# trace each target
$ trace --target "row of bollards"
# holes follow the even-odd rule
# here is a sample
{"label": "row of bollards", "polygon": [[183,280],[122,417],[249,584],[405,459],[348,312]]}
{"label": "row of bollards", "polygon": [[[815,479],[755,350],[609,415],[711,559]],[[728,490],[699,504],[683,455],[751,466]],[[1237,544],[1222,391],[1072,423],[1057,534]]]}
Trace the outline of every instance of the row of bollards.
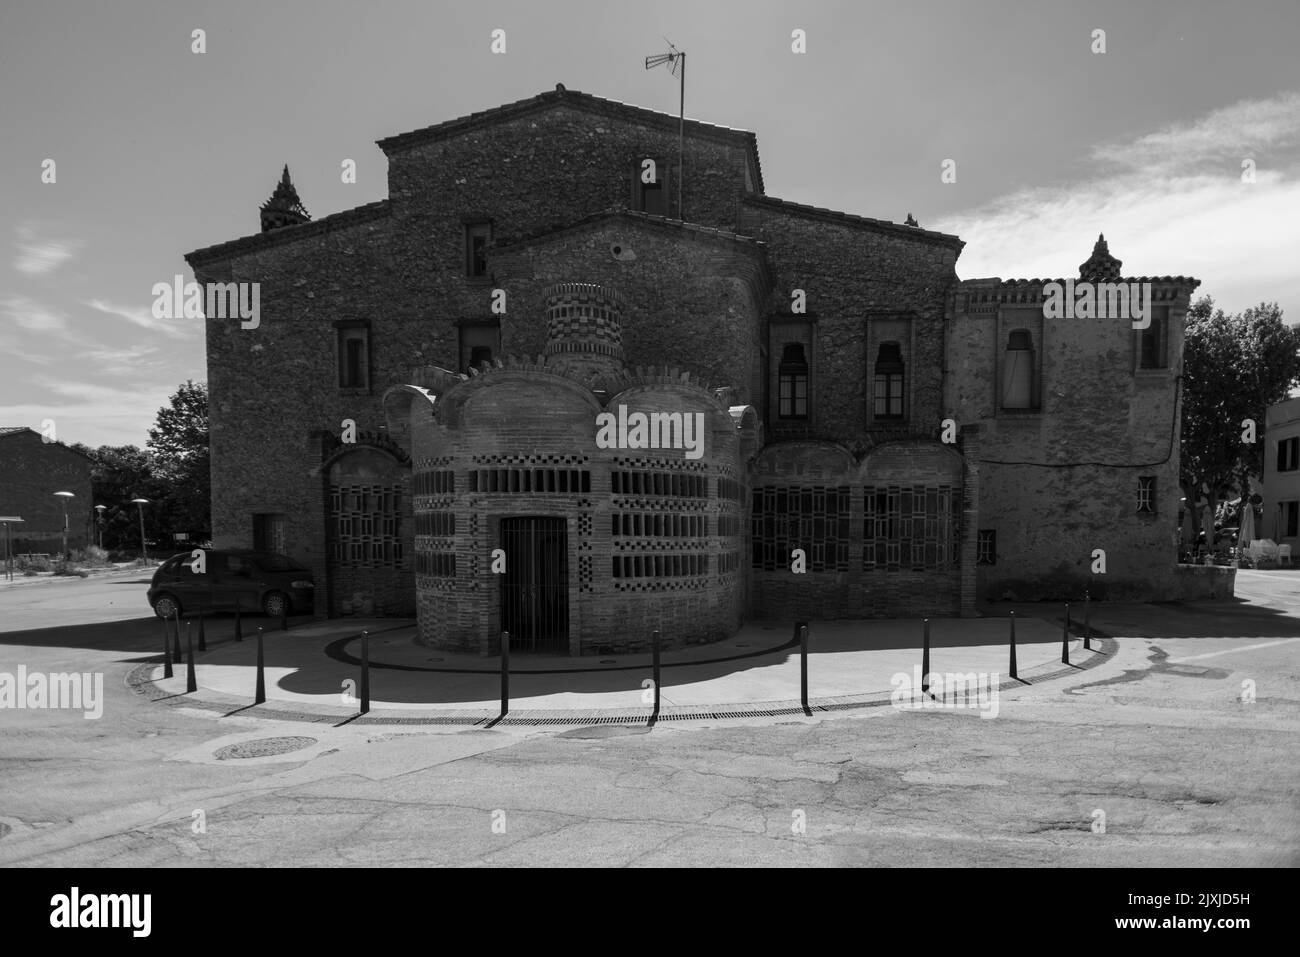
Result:
{"label": "row of bollards", "polygon": [[[186,655],[181,650],[179,613],[174,611],[172,618],[174,630],[174,653],[170,630],[164,617],[163,665],[165,679],[174,677],[173,662],[186,663],[187,693],[197,692],[195,661],[190,620],[186,621]],[[795,623],[795,635],[800,647],[800,702],[805,715],[811,715],[808,685],[808,622],[800,621]],[[649,723],[656,724],[661,712],[661,637],[659,629],[652,632],[653,706]],[[499,720],[509,712],[510,636],[508,630],[501,633],[500,710]],[[370,712],[369,632],[362,630],[362,669],[360,687],[360,714]],[[263,627],[258,625],[255,704],[266,703],[265,689]],[[922,620],[922,693],[929,692],[931,631],[929,617]],[[1009,677],[1018,681],[1016,614],[1012,611],[1009,620]],[[1069,664],[1069,643],[1072,619],[1070,604],[1066,602],[1062,638],[1061,663]],[[1090,651],[1090,593],[1084,592],[1083,648]],[[198,630],[199,650],[206,651],[204,615],[200,610]],[[242,641],[241,608],[236,603],[235,640]],[[280,623],[282,630],[287,630],[287,610],[282,608]]]}
{"label": "row of bollards", "polygon": [[[187,617],[185,624],[185,650],[182,649],[179,610],[174,608],[170,621],[165,617],[161,618],[164,630],[163,651],[164,679],[174,678],[174,665],[186,664],[186,693],[196,693],[197,686],[192,630],[192,620]],[[257,626],[257,647],[255,704],[266,703],[265,691],[263,627]],[[362,713],[369,712],[368,632],[363,632],[363,652]],[[205,613],[201,608],[197,613],[198,619],[197,635],[199,652],[207,652]],[[242,643],[242,603],[237,601],[235,607],[234,640]],[[281,606],[279,622],[282,631],[288,631],[288,604]]]}

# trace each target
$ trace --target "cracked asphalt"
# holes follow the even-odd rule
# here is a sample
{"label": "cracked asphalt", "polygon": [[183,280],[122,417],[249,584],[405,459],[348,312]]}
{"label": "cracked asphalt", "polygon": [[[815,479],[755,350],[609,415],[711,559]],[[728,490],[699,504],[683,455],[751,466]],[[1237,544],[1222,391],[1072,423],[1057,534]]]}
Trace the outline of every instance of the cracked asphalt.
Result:
{"label": "cracked asphalt", "polygon": [[55,582],[0,592],[0,670],[104,671],[106,702],[99,721],[71,711],[0,710],[0,864],[11,866],[345,866],[356,865],[847,866],[1294,866],[1300,862],[1300,575],[1242,573],[1236,601],[1184,606],[1095,606],[1093,625],[1120,638],[1115,658],[1078,675],[1005,693],[993,720],[974,710],[874,710],[813,717],[557,729],[363,727],[231,717],[150,702],[125,686],[126,674],[155,653],[155,629],[142,628],[137,597],[126,579]]}

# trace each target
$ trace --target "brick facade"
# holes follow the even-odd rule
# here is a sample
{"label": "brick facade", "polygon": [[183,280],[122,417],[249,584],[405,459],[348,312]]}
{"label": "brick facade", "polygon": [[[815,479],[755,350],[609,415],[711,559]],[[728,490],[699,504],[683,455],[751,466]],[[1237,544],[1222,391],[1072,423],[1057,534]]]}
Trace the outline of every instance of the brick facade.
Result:
{"label": "brick facade", "polygon": [[[261,282],[261,326],[208,321],[214,537],[218,546],[250,545],[258,514],[283,515],[287,551],[316,571],[318,614],[417,613],[425,642],[491,654],[506,614],[491,551],[522,528],[544,544],[568,591],[546,606],[563,619],[570,654],[643,648],[654,626],[676,643],[724,638],[745,617],[971,614],[984,593],[1079,582],[1079,548],[1108,545],[1117,583],[1156,588],[1164,566],[1139,569],[1134,557],[1164,548],[1176,501],[1177,456],[1152,467],[1159,509],[1134,523],[1128,488],[1157,451],[1151,423],[1173,413],[1182,316],[1194,280],[1169,280],[1161,288],[1170,368],[1156,374],[1116,361],[1137,347],[1119,331],[1046,321],[1029,288],[999,281],[957,281],[958,237],[767,197],[753,133],[687,121],[682,221],[677,219],[677,118],[562,89],[379,142],[389,161],[389,199],[309,222],[285,175],[264,233],[188,254],[197,280]],[[710,423],[707,455],[692,461],[675,450],[617,454],[594,446],[596,416],[618,407],[703,412]],[[1007,332],[1031,327],[1043,407],[1031,416],[993,409]],[[638,472],[700,476],[705,493],[667,508],[661,496],[620,493],[615,474]],[[1032,491],[1011,461],[1065,455],[1087,459],[1098,449],[1123,466],[1045,473]],[[657,516],[693,538],[673,551],[701,559],[655,564]],[[997,528],[998,565],[975,568],[978,529]],[[582,312],[584,288],[618,310],[617,337],[602,311]],[[661,178],[656,216],[640,175],[649,158]],[[814,567],[794,575],[787,545],[795,538]],[[955,419],[961,443],[940,440],[945,418]],[[559,470],[580,472],[579,487],[559,486]],[[557,589],[553,576],[518,587]],[[347,420],[360,438],[340,443]],[[556,293],[578,290],[562,309]]]}
{"label": "brick facade", "polygon": [[[73,492],[74,497],[67,502],[68,549],[80,549],[93,542],[94,518],[90,461],[82,454],[58,442],[45,442],[40,434],[30,428],[12,427],[0,430],[0,515],[21,517],[24,521],[10,526],[10,541],[15,554],[27,552],[59,553],[63,546],[64,508],[60,498],[52,494],[59,491]],[[0,542],[0,556],[5,545]]]}

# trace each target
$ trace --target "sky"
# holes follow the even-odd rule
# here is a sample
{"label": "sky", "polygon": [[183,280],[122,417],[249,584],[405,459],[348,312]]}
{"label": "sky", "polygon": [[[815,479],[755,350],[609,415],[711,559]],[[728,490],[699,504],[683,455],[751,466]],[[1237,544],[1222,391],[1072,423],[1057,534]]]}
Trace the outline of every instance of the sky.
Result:
{"label": "sky", "polygon": [[[0,7],[0,426],[54,424],[60,441],[143,445],[158,410],[182,382],[206,378],[202,321],[153,319],[153,284],[193,276],[181,257],[191,250],[259,232],[258,207],[269,197],[286,162],[305,207],[316,218],[386,197],[386,161],[375,140],[564,86],[675,115],[679,87],[665,69],[645,70],[643,57],[666,50],[665,36],[687,54],[686,116],[757,133],[767,194],[900,223],[911,213],[923,227],[955,233],[968,243],[956,265],[960,278],[1071,278],[1102,231],[1127,275],[1191,275],[1227,312],[1277,300],[1289,322],[1300,320],[1300,9],[1297,0],[998,2],[991,0],[836,2],[562,0],[515,2],[187,2],[4,0]],[[357,162],[357,183],[340,182],[345,158]],[[505,30],[505,53],[490,50],[495,29]],[[804,30],[806,53],[791,51],[794,30]],[[193,53],[195,29],[205,30],[206,52]],[[944,160],[955,161],[955,182],[942,182]],[[42,182],[45,160],[54,159],[54,182]],[[1245,160],[1253,161],[1253,182],[1242,181]]]}

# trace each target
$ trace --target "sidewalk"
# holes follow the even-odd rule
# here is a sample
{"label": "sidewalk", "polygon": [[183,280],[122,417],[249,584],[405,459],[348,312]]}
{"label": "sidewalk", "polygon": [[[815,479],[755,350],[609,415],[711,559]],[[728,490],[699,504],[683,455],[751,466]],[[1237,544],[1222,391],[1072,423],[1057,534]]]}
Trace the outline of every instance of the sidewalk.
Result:
{"label": "sidewalk", "polygon": [[[360,680],[361,630],[369,630],[371,713],[359,720],[425,723],[478,723],[500,715],[500,659],[447,653],[416,644],[414,622],[389,619],[314,622],[264,634],[266,705],[251,707],[256,680],[256,630],[245,621],[245,640],[233,642],[233,619],[224,617],[208,623],[209,652],[196,654],[197,693],[186,695],[186,668],[177,667],[173,679],[163,679],[161,664],[142,665],[131,680],[142,692],[177,704],[205,702],[209,707],[309,720],[341,719],[359,714],[358,702],[343,697],[346,681],[355,696]],[[729,641],[663,652],[661,719],[711,715],[800,713],[800,654],[790,625],[751,622]],[[511,653],[510,716],[519,722],[596,721],[648,717],[652,701],[652,660],[650,654],[572,658]],[[887,704],[902,674],[911,683],[921,668],[922,624],[918,619],[812,622],[808,658],[810,703],[821,710]],[[994,619],[934,619],[931,623],[930,672],[987,675],[993,687],[1017,684],[1008,678],[1008,620]],[[1087,667],[1102,657],[1100,639],[1084,652],[1077,622],[1070,644],[1070,666],[1061,665],[1062,622],[1017,615],[1018,676],[1032,683]],[[162,624],[156,634],[161,653]]]}

